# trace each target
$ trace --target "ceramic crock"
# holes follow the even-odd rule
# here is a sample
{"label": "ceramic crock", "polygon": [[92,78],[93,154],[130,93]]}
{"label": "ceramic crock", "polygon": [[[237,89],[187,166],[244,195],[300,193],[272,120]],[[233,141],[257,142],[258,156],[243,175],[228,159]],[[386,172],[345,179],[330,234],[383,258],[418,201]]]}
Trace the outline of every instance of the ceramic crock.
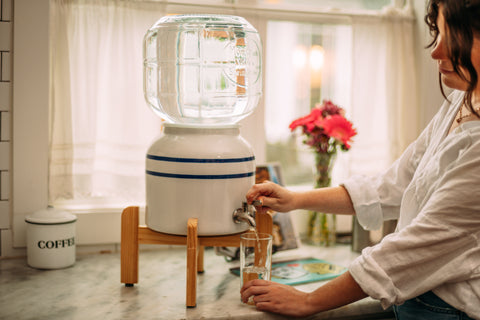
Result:
{"label": "ceramic crock", "polygon": [[187,218],[198,218],[198,235],[218,235],[239,233],[250,228],[246,223],[237,224],[233,222],[233,213],[237,208],[241,208],[248,190],[255,183],[255,160],[253,149],[239,134],[239,125],[227,125],[212,127],[195,127],[179,124],[165,124],[164,134],[148,150],[146,162],[146,200],[147,204],[146,223],[149,228],[164,233],[185,235],[187,231]]}

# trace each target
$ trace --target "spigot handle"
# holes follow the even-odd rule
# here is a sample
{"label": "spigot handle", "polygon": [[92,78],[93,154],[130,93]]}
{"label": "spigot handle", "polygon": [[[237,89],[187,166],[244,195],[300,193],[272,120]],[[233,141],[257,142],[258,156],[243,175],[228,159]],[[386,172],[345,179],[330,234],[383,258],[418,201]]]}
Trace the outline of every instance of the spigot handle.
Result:
{"label": "spigot handle", "polygon": [[252,227],[256,227],[255,219],[255,215],[256,211],[254,206],[250,205],[249,206],[247,202],[242,202],[242,207],[240,208],[235,209],[233,213],[233,219],[235,223],[239,223],[246,222]]}

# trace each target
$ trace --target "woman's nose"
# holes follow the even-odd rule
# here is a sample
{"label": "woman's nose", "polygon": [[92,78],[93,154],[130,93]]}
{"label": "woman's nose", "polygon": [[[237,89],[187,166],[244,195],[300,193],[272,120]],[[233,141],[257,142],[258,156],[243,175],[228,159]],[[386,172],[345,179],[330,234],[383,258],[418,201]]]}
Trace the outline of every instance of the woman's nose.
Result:
{"label": "woman's nose", "polygon": [[439,36],[433,49],[431,52],[431,57],[436,60],[447,59],[448,59],[448,55],[446,53],[446,46],[444,40]]}

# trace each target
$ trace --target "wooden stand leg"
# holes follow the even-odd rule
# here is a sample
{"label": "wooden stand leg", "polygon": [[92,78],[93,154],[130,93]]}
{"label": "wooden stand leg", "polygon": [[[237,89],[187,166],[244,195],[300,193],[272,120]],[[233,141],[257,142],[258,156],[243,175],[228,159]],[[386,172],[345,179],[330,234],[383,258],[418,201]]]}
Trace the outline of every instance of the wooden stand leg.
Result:
{"label": "wooden stand leg", "polygon": [[[268,209],[258,210],[255,218],[257,231],[259,233],[266,233],[272,235],[273,229],[273,217],[269,212],[268,214]],[[261,255],[257,255],[257,252],[255,255],[255,266],[259,266],[261,267],[265,266],[271,268],[271,260],[269,266],[265,265],[267,261],[263,261],[262,265],[261,263],[260,265],[260,259]],[[263,252],[266,252],[267,247],[265,246],[261,248]],[[255,247],[255,252],[257,249],[257,247]]]}
{"label": "wooden stand leg", "polygon": [[271,214],[266,211],[268,210],[262,211],[258,210],[256,215],[255,217],[257,229],[258,234],[259,233],[265,233],[272,234],[273,230],[273,218]]}
{"label": "wooden stand leg", "polygon": [[191,308],[196,306],[196,288],[197,284],[198,252],[198,220],[195,218],[189,218],[187,226],[187,279],[186,306]]}
{"label": "wooden stand leg", "polygon": [[139,215],[139,207],[129,207],[123,210],[121,221],[121,283],[123,283],[127,286],[132,286],[136,283],[138,283],[138,264],[139,248],[138,237]]}
{"label": "wooden stand leg", "polygon": [[200,245],[199,248],[197,260],[197,272],[199,273],[203,273],[204,271],[204,251],[205,247],[202,245]]}

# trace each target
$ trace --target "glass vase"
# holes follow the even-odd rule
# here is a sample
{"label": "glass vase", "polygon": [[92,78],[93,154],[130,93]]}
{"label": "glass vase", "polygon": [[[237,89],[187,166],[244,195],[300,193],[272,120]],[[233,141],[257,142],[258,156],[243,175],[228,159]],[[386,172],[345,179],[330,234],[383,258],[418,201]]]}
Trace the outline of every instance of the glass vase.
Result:
{"label": "glass vase", "polygon": [[[322,246],[326,246],[326,247],[335,245],[336,239],[336,215],[313,211],[309,212],[307,235],[308,239],[307,240],[310,244]],[[317,153],[315,155],[315,169],[316,173],[315,186],[317,188],[329,187],[331,183],[331,174],[336,154],[334,153]]]}

